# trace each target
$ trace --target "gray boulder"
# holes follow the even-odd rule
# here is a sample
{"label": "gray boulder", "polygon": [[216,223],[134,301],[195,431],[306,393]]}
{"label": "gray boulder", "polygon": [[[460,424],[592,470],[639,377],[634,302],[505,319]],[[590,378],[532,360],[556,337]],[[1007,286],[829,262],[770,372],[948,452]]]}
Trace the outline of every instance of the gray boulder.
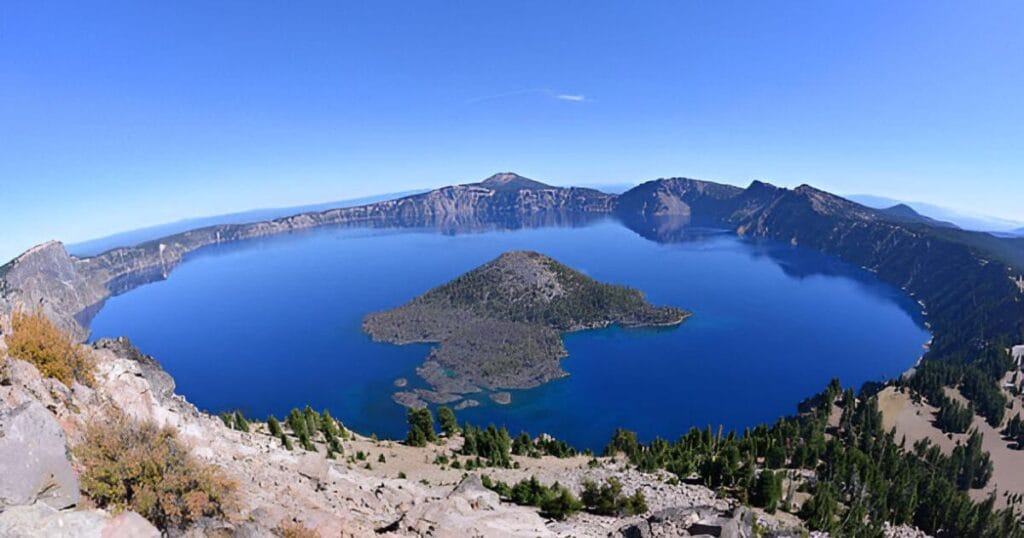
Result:
{"label": "gray boulder", "polygon": [[161,535],[160,531],[147,520],[137,513],[130,511],[121,512],[121,513],[106,523],[103,530],[102,536],[107,537],[159,538]]}
{"label": "gray boulder", "polygon": [[500,504],[500,500],[497,494],[484,486],[479,476],[475,474],[468,474],[460,483],[448,496],[449,499],[460,497],[466,500],[470,506],[477,510],[495,510]]}
{"label": "gray boulder", "polygon": [[653,536],[651,526],[646,520],[639,520],[639,521],[628,523],[620,527],[613,536],[624,538],[650,538]]}
{"label": "gray boulder", "polygon": [[154,526],[135,512],[125,511],[112,519],[107,513],[97,510],[70,510],[60,511],[41,503],[11,507],[0,513],[0,536],[7,538],[33,538],[37,537],[74,538],[158,538],[161,534]]}
{"label": "gray boulder", "polygon": [[97,350],[108,350],[118,357],[130,360],[138,363],[144,379],[148,381],[155,396],[159,402],[165,403],[174,395],[175,383],[172,377],[165,371],[156,359],[143,353],[131,343],[129,339],[124,337],[101,339],[93,344],[93,348]]}
{"label": "gray boulder", "polygon": [[689,531],[690,535],[696,535],[700,534],[713,536],[719,538],[744,538],[741,532],[739,523],[734,519],[725,517],[718,517],[710,519],[702,520],[690,526]]}
{"label": "gray boulder", "polygon": [[39,403],[33,400],[11,409],[0,409],[0,512],[10,506],[31,504],[38,501],[57,509],[67,508],[78,504],[80,496],[78,480],[68,460],[64,433],[53,415]]}

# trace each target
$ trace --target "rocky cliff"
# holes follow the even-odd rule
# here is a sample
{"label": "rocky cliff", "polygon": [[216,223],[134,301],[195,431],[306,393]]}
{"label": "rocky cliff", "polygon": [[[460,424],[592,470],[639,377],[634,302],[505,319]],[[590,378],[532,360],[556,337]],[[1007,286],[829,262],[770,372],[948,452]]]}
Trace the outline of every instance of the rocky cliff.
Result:
{"label": "rocky cliff", "polygon": [[645,237],[661,241],[672,241],[678,229],[692,225],[714,226],[734,230],[738,235],[784,242],[828,253],[875,273],[882,280],[906,290],[926,308],[928,321],[935,335],[931,353],[940,356],[956,355],[965,360],[987,343],[1003,338],[1018,342],[1024,335],[1024,295],[1011,278],[1024,270],[1024,245],[983,233],[965,231],[867,207],[806,185],[790,190],[754,181],[746,190],[690,179],[663,179],[642,185],[618,197],[615,211],[626,224]]}
{"label": "rocky cliff", "polygon": [[425,193],[367,205],[301,214],[276,220],[246,224],[212,226],[193,230],[137,245],[114,249],[92,257],[78,258],[68,255],[60,243],[50,242],[34,248],[0,268],[0,313],[16,307],[42,308],[54,321],[82,338],[86,336],[89,317],[107,297],[124,292],[142,284],[165,278],[190,253],[207,246],[300,231],[323,226],[425,227],[443,230],[470,228],[569,225],[581,222],[592,216],[610,213],[614,196],[590,189],[554,187],[505,172],[478,183],[446,187]]}
{"label": "rocky cliff", "polygon": [[826,252],[876,273],[881,279],[905,289],[926,306],[936,337],[934,352],[961,352],[966,341],[973,349],[997,338],[1024,339],[1024,302],[1014,278],[1024,273],[1024,240],[940,226],[896,212],[871,209],[809,186],[786,189],[755,181],[746,189],[687,178],[670,178],[647,182],[617,196],[589,189],[554,187],[506,172],[477,183],[447,187],[417,195],[351,208],[342,208],[249,224],[210,226],[81,259],[69,256],[58,242],[37,246],[0,269],[0,313],[16,307],[42,308],[54,321],[84,338],[90,316],[106,298],[150,281],[163,279],[191,252],[212,245],[329,226],[428,227],[444,231],[470,229],[582,224],[595,217],[613,215],[639,234],[657,241],[673,241],[681,229],[700,225],[728,229],[746,237],[773,239]]}

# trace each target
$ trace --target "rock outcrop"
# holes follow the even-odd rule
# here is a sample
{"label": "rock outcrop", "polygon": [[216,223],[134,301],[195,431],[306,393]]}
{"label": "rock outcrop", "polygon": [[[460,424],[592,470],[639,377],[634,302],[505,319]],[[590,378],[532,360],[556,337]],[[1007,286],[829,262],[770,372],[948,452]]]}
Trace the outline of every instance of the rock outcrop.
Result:
{"label": "rock outcrop", "polygon": [[483,486],[478,476],[469,474],[456,488],[443,498],[417,505],[403,515],[401,519],[385,528],[389,530],[419,536],[433,536],[439,538],[459,538],[467,536],[508,537],[555,537],[554,533],[546,527],[545,522],[535,511],[527,508],[503,506],[497,494]]}
{"label": "rock outcrop", "polygon": [[157,538],[162,535],[157,528],[136,513],[127,510],[115,516],[101,510],[58,510],[45,504],[38,504],[16,506],[0,512],[0,535],[9,538],[35,538],[40,537],[65,538]]}
{"label": "rock outcrop", "polygon": [[779,241],[834,255],[852,265],[868,269],[884,281],[904,289],[927,308],[930,325],[935,335],[929,354],[937,355],[955,353],[966,348],[978,349],[1001,338],[1016,340],[1024,333],[1024,305],[1008,276],[1024,271],[1024,249],[1018,240],[961,230],[901,213],[872,209],[807,185],[788,190],[757,181],[744,189],[691,179],[673,178],[647,182],[617,197],[615,212],[620,219],[640,235],[658,241],[673,242],[688,225],[710,226],[734,231],[741,236]]}
{"label": "rock outcrop", "polygon": [[[1014,339],[1024,333],[1024,307],[1012,276],[1024,272],[1024,251],[1020,238],[1006,238],[961,230],[896,211],[871,209],[806,185],[790,190],[755,181],[746,189],[699,180],[672,178],[647,182],[617,196],[590,189],[552,187],[508,172],[476,183],[446,187],[421,194],[360,206],[301,214],[266,222],[210,226],[84,258],[71,257],[56,241],[35,247],[0,268],[0,314],[16,308],[40,308],[55,322],[84,339],[89,319],[108,297],[165,277],[190,253],[207,246],[305,230],[321,226],[426,227],[443,231],[583,224],[599,217],[613,215],[642,236],[661,241],[677,240],[679,231],[696,225],[723,228],[748,237],[773,239],[819,250],[876,273],[883,280],[905,289],[926,304],[937,336],[931,351],[941,353],[971,337],[973,345],[1003,337]],[[962,305],[975,305],[964,313]]]}
{"label": "rock outcrop", "polygon": [[146,283],[164,279],[190,253],[207,246],[300,231],[323,226],[426,227],[442,230],[492,228],[510,228],[577,224],[611,211],[615,196],[591,189],[554,187],[505,172],[478,183],[445,187],[425,193],[356,207],[340,208],[254,223],[208,226],[136,245],[113,249],[96,256],[81,258],[70,256],[59,242],[49,242],[32,249],[0,268],[0,315],[16,308],[41,308],[56,323],[83,339],[88,335],[88,321],[105,299]]}
{"label": "rock outcrop", "polygon": [[36,400],[29,400],[9,409],[0,401],[0,478],[0,512],[11,506],[32,504],[37,502],[55,509],[61,509],[74,506],[79,503],[79,489],[77,477],[68,460],[64,433],[54,416]]}

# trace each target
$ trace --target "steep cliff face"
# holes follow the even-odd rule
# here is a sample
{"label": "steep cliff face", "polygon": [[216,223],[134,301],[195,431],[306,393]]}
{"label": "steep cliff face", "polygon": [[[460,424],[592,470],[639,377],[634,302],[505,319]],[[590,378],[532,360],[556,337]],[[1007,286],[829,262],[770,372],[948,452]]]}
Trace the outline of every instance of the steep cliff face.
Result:
{"label": "steep cliff face", "polygon": [[207,246],[299,231],[324,226],[427,227],[443,230],[470,227],[496,226],[512,227],[574,224],[591,216],[611,212],[614,196],[590,189],[553,187],[511,173],[494,175],[479,183],[446,187],[422,194],[361,206],[301,214],[276,220],[246,224],[212,226],[189,231],[134,246],[113,249],[96,256],[79,259],[68,255],[61,243],[51,242],[34,248],[0,269],[0,313],[19,307],[39,307],[62,327],[81,338],[86,338],[89,315],[109,296],[122,293],[142,284],[163,279],[190,253]]}
{"label": "steep cliff face", "polygon": [[682,223],[718,223],[734,210],[737,197],[743,194],[744,190],[737,187],[704,181],[685,178],[669,178],[644,183],[622,194],[616,201],[616,213],[624,217],[663,218],[671,217]]}
{"label": "steep cliff face", "polygon": [[936,348],[947,342],[981,342],[1004,336],[1017,340],[1024,336],[1024,315],[1021,290],[1010,277],[1024,273],[1024,241],[932,225],[902,214],[871,209],[809,186],[787,189],[756,181],[745,189],[682,177],[650,181],[617,196],[590,189],[554,187],[510,173],[501,173],[477,183],[446,187],[417,195],[356,207],[335,209],[250,224],[210,226],[81,259],[69,256],[59,243],[48,243],[32,249],[0,269],[0,313],[19,306],[39,307],[62,326],[84,338],[89,315],[104,299],[150,281],[162,279],[191,252],[207,246],[327,226],[428,227],[445,231],[482,227],[509,228],[578,224],[611,213],[643,236],[660,241],[669,240],[686,227],[709,226],[733,230],[743,236],[779,240],[826,252],[877,273],[882,279],[907,290],[926,305],[937,333]]}
{"label": "steep cliff face", "polygon": [[3,284],[0,288],[0,315],[18,308],[31,310],[40,309],[63,328],[80,337],[85,337],[82,327],[74,320],[74,316],[103,300],[108,295],[103,280],[94,279],[88,272],[81,272],[81,262],[68,254],[60,242],[48,242],[31,249],[10,262],[5,268],[2,277]]}
{"label": "steep cliff face", "polygon": [[935,354],[962,354],[964,359],[985,343],[1004,337],[1017,341],[1024,335],[1024,304],[1021,291],[1009,277],[1019,273],[1024,264],[1024,248],[1007,239],[917,221],[864,206],[806,185],[790,190],[756,181],[744,191],[696,181],[671,179],[643,185],[619,198],[617,211],[634,219],[624,221],[646,237],[671,237],[675,229],[664,219],[682,215],[682,225],[697,223],[720,226],[747,237],[772,239],[825,252],[873,272],[885,281],[907,290],[927,308],[929,321],[936,336],[932,349]]}

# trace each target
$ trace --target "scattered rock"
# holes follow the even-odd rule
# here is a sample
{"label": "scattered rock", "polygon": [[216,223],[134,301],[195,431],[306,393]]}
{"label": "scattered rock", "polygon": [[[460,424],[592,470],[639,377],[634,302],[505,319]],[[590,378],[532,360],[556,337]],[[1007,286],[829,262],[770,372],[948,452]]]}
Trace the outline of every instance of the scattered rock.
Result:
{"label": "scattered rock", "polygon": [[740,525],[735,519],[724,517],[716,517],[710,519],[702,520],[690,526],[689,531],[690,535],[698,535],[702,534],[712,536],[719,538],[741,538],[746,535],[741,534]]}
{"label": "scattered rock", "polygon": [[67,458],[65,436],[55,417],[37,401],[31,400],[12,409],[0,410],[0,494],[0,510],[13,505],[25,505],[38,501],[56,509],[77,505],[80,496],[77,478]]}
{"label": "scattered rock", "polygon": [[510,404],[512,400],[512,395],[508,392],[497,392],[489,395],[490,399],[496,403],[500,405],[506,405]]}
{"label": "scattered rock", "polygon": [[651,527],[648,521],[644,520],[628,523],[617,530],[615,536],[623,538],[651,538],[652,536]]}
{"label": "scattered rock", "polygon": [[299,456],[299,461],[296,469],[299,474],[317,482],[321,482],[327,479],[330,469],[328,461],[318,453],[312,452],[307,452]]}
{"label": "scattered rock", "polygon": [[428,402],[436,404],[445,404],[457,401],[461,399],[461,396],[454,394],[428,390],[424,389],[416,389],[414,392],[422,399]]}
{"label": "scattered rock", "polygon": [[176,385],[172,377],[164,371],[156,359],[139,351],[125,336],[116,338],[105,338],[98,341],[93,344],[94,349],[101,350],[108,350],[118,357],[132,361],[139,365],[142,377],[149,382],[150,389],[160,402],[165,402],[173,396]]}
{"label": "scattered rock", "polygon": [[466,399],[454,406],[454,410],[458,411],[469,408],[476,407],[480,405],[480,401],[473,399]]}
{"label": "scattered rock", "polygon": [[11,507],[0,513],[0,536],[7,538],[32,538],[44,536],[62,538],[157,538],[161,535],[157,528],[135,512],[126,511],[113,518],[106,512],[99,510],[70,510],[60,511],[42,503]]}
{"label": "scattered rock", "polygon": [[389,525],[384,529],[401,534],[427,535],[442,538],[459,538],[467,536],[507,537],[553,537],[554,533],[547,528],[544,521],[535,510],[518,506],[502,505],[497,494],[483,487],[477,475],[469,475],[447,497],[415,505],[403,515],[400,521]]}
{"label": "scattered rock", "polygon": [[397,378],[399,379],[395,379],[393,383],[395,387],[402,388],[406,387],[408,384],[408,380],[405,378]]}
{"label": "scattered rock", "polygon": [[130,511],[126,511],[121,513],[110,521],[105,527],[103,533],[103,537],[159,538],[160,534],[159,530],[139,514]]}
{"label": "scattered rock", "polygon": [[392,400],[402,406],[412,409],[420,409],[426,407],[427,405],[415,392],[403,391],[392,393]]}

